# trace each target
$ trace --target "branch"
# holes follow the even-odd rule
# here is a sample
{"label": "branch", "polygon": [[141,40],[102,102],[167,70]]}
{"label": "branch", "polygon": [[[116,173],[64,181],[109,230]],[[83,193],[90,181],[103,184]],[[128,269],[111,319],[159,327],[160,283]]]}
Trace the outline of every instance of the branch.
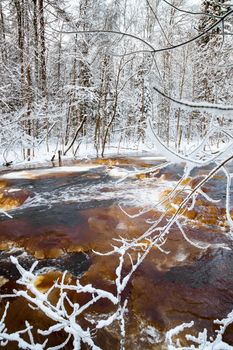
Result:
{"label": "branch", "polygon": [[213,18],[221,18],[221,16],[207,13],[199,12],[195,12],[182,9],[179,8],[173,4],[166,0],[163,0],[164,2],[176,10],[183,13],[194,15],[198,15],[205,16]]}
{"label": "branch", "polygon": [[201,109],[205,111],[217,112],[215,111],[218,110],[222,112],[225,111],[230,112],[232,111],[233,113],[233,105],[229,105],[215,104],[204,102],[199,102],[201,103],[195,102],[191,102],[182,100],[178,100],[174,98],[167,95],[156,87],[153,87],[154,90],[159,94],[165,98],[180,106],[182,106],[186,107],[191,110],[196,109]]}
{"label": "branch", "polygon": [[[171,46],[158,49],[156,49],[149,43],[145,40],[135,35],[128,33],[119,31],[111,30],[101,30],[97,29],[89,30],[77,30],[69,31],[57,30],[54,28],[52,28],[55,32],[67,34],[75,34],[102,33],[106,33],[120,35],[132,38],[142,42],[144,44],[152,50],[139,50],[134,52],[126,53],[125,52],[123,56],[125,56],[137,53],[155,53],[174,50],[175,49],[186,45],[197,40],[205,35],[213,29],[220,23],[233,13],[233,10],[230,10],[224,15],[220,17],[220,19],[213,24],[203,32],[192,38],[184,42]],[[121,56],[123,55],[118,55]]]}

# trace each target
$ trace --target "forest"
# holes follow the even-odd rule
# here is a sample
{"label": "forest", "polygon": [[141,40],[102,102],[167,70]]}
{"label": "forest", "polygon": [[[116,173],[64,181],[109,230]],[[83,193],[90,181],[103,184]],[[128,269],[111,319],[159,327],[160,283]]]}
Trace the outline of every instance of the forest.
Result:
{"label": "forest", "polygon": [[30,160],[44,150],[51,153],[59,151],[64,155],[78,156],[80,147],[92,147],[96,156],[103,156],[106,146],[141,148],[143,144],[152,147],[147,132],[147,122],[150,118],[157,135],[167,146],[171,145],[177,151],[185,152],[187,148],[199,143],[208,135],[208,143],[214,147],[222,142],[229,141],[230,136],[227,132],[231,126],[231,119],[220,111],[215,118],[211,118],[213,111],[194,109],[175,103],[172,99],[200,103],[231,104],[232,78],[231,52],[232,38],[231,34],[232,20],[229,1],[206,1],[193,7],[187,6],[185,1],[126,1],[72,1],[19,1],[2,0],[0,5],[1,79],[1,148],[4,162]]}
{"label": "forest", "polygon": [[232,250],[233,214],[231,192],[231,182],[233,175],[233,0],[0,0],[0,308],[0,347],[7,350],[23,349],[30,350],[109,350],[233,350],[233,254]]}

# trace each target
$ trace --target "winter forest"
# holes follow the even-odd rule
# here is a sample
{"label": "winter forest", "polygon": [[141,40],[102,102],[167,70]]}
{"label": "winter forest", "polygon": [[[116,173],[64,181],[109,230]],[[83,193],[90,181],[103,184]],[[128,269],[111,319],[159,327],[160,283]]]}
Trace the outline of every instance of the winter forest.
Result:
{"label": "winter forest", "polygon": [[233,1],[227,0],[0,0],[0,347],[7,350],[90,350],[233,350],[233,215],[231,189],[233,171]]}
{"label": "winter forest", "polygon": [[5,162],[25,159],[29,160],[40,153],[42,147],[48,151],[61,150],[63,155],[67,154],[78,155],[80,145],[92,145],[96,155],[103,156],[106,146],[113,145],[117,147],[138,147],[148,141],[146,132],[148,118],[152,121],[155,132],[167,146],[171,145],[178,152],[188,145],[200,142],[212,130],[209,141],[213,147],[230,138],[227,132],[231,126],[230,118],[225,116],[220,111],[213,120],[208,110],[189,109],[184,105],[174,103],[170,98],[199,103],[231,104],[232,64],[231,66],[232,25],[231,6],[228,1],[204,1],[199,5],[187,6],[185,1],[112,1],[13,1],[2,0],[0,5],[1,75],[1,148]]}

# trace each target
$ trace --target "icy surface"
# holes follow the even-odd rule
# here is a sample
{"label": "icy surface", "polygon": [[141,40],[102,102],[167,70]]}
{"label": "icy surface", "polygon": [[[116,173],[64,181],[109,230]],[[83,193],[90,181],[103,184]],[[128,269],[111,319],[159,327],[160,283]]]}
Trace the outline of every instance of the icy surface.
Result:
{"label": "icy surface", "polygon": [[76,166],[63,166],[59,167],[16,171],[8,172],[0,176],[0,180],[8,180],[14,183],[17,179],[17,187],[13,188],[10,187],[9,192],[16,192],[25,189],[31,191],[31,195],[21,207],[13,210],[22,210],[29,208],[43,206],[51,207],[62,202],[64,204],[77,204],[80,210],[83,204],[90,203],[100,203],[106,201],[114,203],[126,204],[134,206],[144,206],[146,207],[157,206],[160,200],[160,195],[163,190],[174,186],[175,182],[167,180],[159,176],[152,176],[141,180],[136,177],[141,171],[143,176],[146,170],[135,166],[130,166],[109,168],[106,166],[96,164],[88,165],[85,164]]}
{"label": "icy surface", "polygon": [[86,166],[88,165],[83,165],[81,166],[66,166],[50,168],[42,169],[38,169],[26,171],[25,170],[21,171],[16,171],[7,173],[1,176],[2,179],[32,179],[37,178],[41,176],[47,176],[51,174],[68,173],[75,173],[86,172],[92,169],[95,169],[101,167],[100,165],[94,165]]}

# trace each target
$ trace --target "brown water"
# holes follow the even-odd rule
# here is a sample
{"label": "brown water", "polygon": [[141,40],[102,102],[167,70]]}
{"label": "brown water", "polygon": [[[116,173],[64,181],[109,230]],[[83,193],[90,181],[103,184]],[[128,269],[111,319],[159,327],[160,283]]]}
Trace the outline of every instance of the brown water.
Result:
{"label": "brown water", "polygon": [[[73,166],[88,166],[90,162],[71,163],[69,169],[65,168],[58,173],[54,168],[20,170],[13,176],[10,171],[3,173],[0,179],[0,206],[14,217],[0,216],[0,276],[1,294],[8,293],[14,288],[18,288],[16,280],[20,276],[8,257],[12,254],[17,255],[23,266],[30,267],[35,258],[40,260],[37,269],[46,268],[49,273],[42,275],[38,278],[37,288],[45,292],[64,270],[68,270],[70,282],[80,276],[82,284],[91,283],[95,286],[114,292],[115,271],[118,261],[117,256],[101,257],[92,253],[92,249],[104,252],[110,250],[113,239],[120,236],[131,239],[140,236],[150,225],[147,219],[154,220],[161,215],[161,210],[168,210],[160,226],[175,212],[172,203],[178,205],[184,197],[184,191],[176,194],[175,198],[156,207],[156,203],[165,198],[172,188],[182,176],[183,170],[182,166],[168,167],[163,170],[150,172],[150,168],[163,162],[136,158],[115,158],[103,160],[93,160],[90,165],[100,165],[91,169],[84,168],[80,173]],[[154,248],[135,273],[126,289],[124,295],[129,301],[126,323],[127,334],[126,349],[166,349],[164,342],[164,333],[169,329],[183,322],[195,321],[194,331],[207,328],[212,335],[215,330],[212,321],[217,318],[223,318],[233,307],[233,262],[232,241],[229,236],[224,207],[225,189],[225,180],[221,173],[205,185],[204,191],[209,195],[221,201],[217,204],[211,204],[204,198],[198,198],[194,210],[182,212],[184,228],[188,238],[201,244],[212,243],[208,249],[199,249],[186,242],[176,226],[171,229],[164,249],[171,253],[165,254]],[[32,311],[23,300],[15,299],[11,303],[7,318],[8,327],[10,331],[23,328],[25,318],[38,328],[45,328],[52,322],[37,311]],[[107,329],[97,333],[95,342],[105,350],[119,348],[119,327],[115,324]],[[105,301],[101,301],[88,310],[88,318],[98,318],[102,315],[114,311],[111,305]],[[183,182],[184,187],[188,185],[192,188],[209,169],[199,169],[192,173],[192,178]],[[129,214],[136,214],[147,207],[149,211],[132,219],[120,209],[120,203]],[[49,341],[49,345],[59,344],[63,334],[55,334]],[[125,178],[126,172],[136,170],[142,173]],[[233,337],[229,329],[225,339],[233,344]],[[82,304],[86,301],[85,296],[80,294],[78,302]],[[18,349],[14,344],[8,344],[5,349]],[[129,268],[129,263],[125,262],[125,274]],[[87,321],[80,318],[80,323],[86,325]],[[52,301],[56,302],[57,296],[55,292]],[[65,349],[72,349],[71,343]],[[223,249],[223,244],[231,249]],[[70,298],[78,298],[72,294]]]}

